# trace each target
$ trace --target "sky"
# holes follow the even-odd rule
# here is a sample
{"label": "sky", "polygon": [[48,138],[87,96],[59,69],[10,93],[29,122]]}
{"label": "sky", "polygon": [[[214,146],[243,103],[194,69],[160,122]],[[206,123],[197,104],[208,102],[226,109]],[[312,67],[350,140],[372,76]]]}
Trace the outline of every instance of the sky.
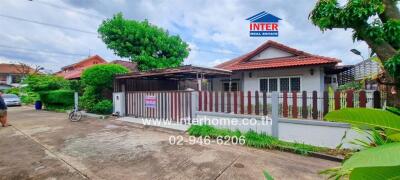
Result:
{"label": "sky", "polygon": [[[183,63],[210,67],[239,56],[252,50],[268,40],[272,40],[309,53],[341,59],[344,64],[354,64],[361,61],[361,57],[349,51],[354,48],[358,49],[364,56],[368,56],[368,46],[363,42],[353,42],[351,30],[336,29],[323,32],[317,27],[312,24],[308,17],[316,2],[311,0],[196,0],[104,0],[0,0],[0,63],[21,62],[31,65],[39,65],[50,71],[56,72],[63,66],[74,63],[91,55],[98,54],[108,61],[123,59],[115,55],[112,50],[108,49],[97,34],[97,29],[104,19],[110,18],[118,12],[122,12],[125,18],[141,21],[147,19],[150,23],[163,28],[173,35],[179,35],[184,41],[188,43],[191,50],[189,55]],[[282,19],[279,23],[279,37],[249,37],[249,22],[245,19],[262,11],[266,11]]]}

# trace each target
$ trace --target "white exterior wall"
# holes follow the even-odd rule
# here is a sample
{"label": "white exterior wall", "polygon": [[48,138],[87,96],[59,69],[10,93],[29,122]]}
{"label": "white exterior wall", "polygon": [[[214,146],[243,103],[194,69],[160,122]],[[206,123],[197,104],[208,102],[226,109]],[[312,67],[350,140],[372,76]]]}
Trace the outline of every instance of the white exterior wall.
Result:
{"label": "white exterior wall", "polygon": [[[251,91],[260,90],[260,85],[259,81],[263,78],[276,77],[300,77],[301,91],[306,91],[310,92],[316,90],[314,91],[322,92],[324,89],[324,75],[323,68],[319,66],[309,66],[311,67],[288,68],[282,69],[262,70],[248,71],[244,73],[243,90],[246,91]],[[313,69],[314,71],[313,75],[310,74],[310,69]],[[250,79],[249,75],[250,71],[252,73],[252,77]]]}
{"label": "white exterior wall", "polygon": [[[335,148],[343,142],[342,148],[356,149],[360,147],[350,143],[356,139],[362,139],[368,141],[364,135],[358,133],[351,129],[349,124],[331,122],[310,120],[284,120],[282,119],[278,121],[278,133],[279,139],[284,141],[302,143],[322,147]],[[272,132],[272,127],[270,124],[261,122],[261,117],[259,116],[242,115],[204,112],[196,112],[197,123],[202,124],[207,120],[213,122],[213,127],[234,130],[239,130],[242,132],[246,132],[250,130],[253,130],[259,133],[265,133],[271,136]],[[226,124],[227,121],[234,121],[239,125]],[[249,123],[249,119],[253,118],[258,121],[255,123]],[[241,123],[245,119],[248,124],[244,125]],[[342,139],[346,133],[346,138]]]}

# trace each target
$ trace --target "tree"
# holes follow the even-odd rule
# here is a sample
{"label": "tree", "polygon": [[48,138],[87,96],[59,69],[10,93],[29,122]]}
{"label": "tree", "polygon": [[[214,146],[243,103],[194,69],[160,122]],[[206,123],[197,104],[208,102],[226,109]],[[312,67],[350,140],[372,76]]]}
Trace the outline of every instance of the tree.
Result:
{"label": "tree", "polygon": [[[397,4],[398,0],[348,0],[347,4],[343,6],[340,6],[337,0],[319,0],[310,15],[310,18],[315,25],[319,27],[322,31],[329,30],[334,28],[353,29],[353,40],[358,40],[365,41],[382,62],[387,73],[378,78],[378,81],[388,85],[396,85],[398,90],[400,87],[400,56],[399,52],[400,44],[400,13]],[[398,107],[400,104],[400,91],[397,94]]]}
{"label": "tree", "polygon": [[[125,67],[121,65],[117,64],[98,64],[84,70],[82,74],[81,81],[85,86],[83,95],[80,100],[81,106],[90,112],[101,113],[109,112],[109,111],[99,108],[104,105],[110,103],[104,101],[111,96],[114,75],[118,74],[127,73],[129,70]],[[110,110],[110,106],[107,106],[109,110]],[[112,105],[111,108],[112,111]]]}
{"label": "tree", "polygon": [[128,58],[137,63],[139,70],[143,71],[157,68],[178,67],[189,54],[188,48],[188,44],[183,41],[180,37],[171,35],[166,31],[158,27],[151,24],[146,20],[142,21],[128,20],[123,17],[122,13],[118,13],[110,19],[103,21],[98,30],[101,38],[108,48],[113,50],[118,56]]}
{"label": "tree", "polygon": [[18,64],[11,64],[20,74],[25,75],[32,74],[36,74],[40,72],[40,71],[44,69],[44,68],[38,65],[33,65],[36,67],[34,68],[33,68],[27,64],[20,62],[16,63]]}

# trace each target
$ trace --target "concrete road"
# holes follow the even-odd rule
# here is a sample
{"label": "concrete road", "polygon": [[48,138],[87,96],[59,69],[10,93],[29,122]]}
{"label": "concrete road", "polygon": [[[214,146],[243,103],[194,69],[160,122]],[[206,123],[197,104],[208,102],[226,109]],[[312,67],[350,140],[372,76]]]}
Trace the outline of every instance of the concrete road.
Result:
{"label": "concrete road", "polygon": [[266,170],[276,179],[324,179],[317,172],[327,168],[339,166],[339,163],[277,151],[261,150],[235,145],[192,145],[185,143],[181,146],[169,144],[169,137],[181,135],[175,132],[164,132],[151,128],[144,128],[131,123],[112,120],[85,119],[79,122],[72,122],[68,121],[66,114],[42,111],[36,111],[28,107],[9,108],[9,117],[12,127],[0,128],[0,179],[110,179],[114,180],[121,179],[228,179],[264,179],[262,172]]}

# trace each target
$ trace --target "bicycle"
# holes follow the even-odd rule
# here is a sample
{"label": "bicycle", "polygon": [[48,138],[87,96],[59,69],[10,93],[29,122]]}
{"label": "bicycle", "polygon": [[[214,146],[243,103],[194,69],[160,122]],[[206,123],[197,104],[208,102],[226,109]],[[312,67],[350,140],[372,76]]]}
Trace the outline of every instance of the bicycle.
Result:
{"label": "bicycle", "polygon": [[77,110],[79,109],[74,108],[72,112],[69,113],[69,117],[70,121],[75,122],[80,121],[82,117],[82,115],[81,111]]}

